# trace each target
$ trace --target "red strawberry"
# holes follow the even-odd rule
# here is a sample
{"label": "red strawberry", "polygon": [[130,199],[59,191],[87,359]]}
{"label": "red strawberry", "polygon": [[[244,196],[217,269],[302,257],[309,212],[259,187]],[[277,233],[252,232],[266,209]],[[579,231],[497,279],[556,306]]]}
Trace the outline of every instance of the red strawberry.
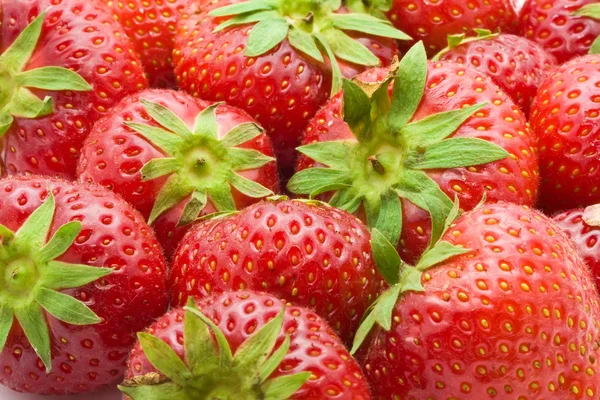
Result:
{"label": "red strawberry", "polygon": [[203,300],[197,305],[173,310],[160,319],[144,333],[139,334],[140,340],[132,352],[128,364],[127,381],[119,388],[134,400],[191,398],[198,399],[305,399],[370,400],[369,388],[358,365],[328,325],[319,316],[304,308],[285,305],[274,296],[253,292],[224,293]]}
{"label": "red strawberry", "polygon": [[518,36],[507,34],[494,35],[489,31],[478,31],[478,37],[467,38],[463,35],[449,37],[449,47],[437,55],[435,60],[450,61],[471,67],[487,75],[518,104],[527,116],[529,114],[530,106],[537,92],[539,86],[556,63],[554,57],[547,54],[541,46],[534,42]]}
{"label": "red strawberry", "polygon": [[151,85],[155,87],[175,87],[176,85],[173,69],[172,60],[173,45],[177,28],[177,22],[186,11],[189,0],[99,0],[112,12],[114,19],[120,23],[129,37],[134,42],[136,50],[143,64]]}
{"label": "red strawberry", "polygon": [[4,11],[0,31],[0,141],[1,159],[10,174],[25,173],[57,175],[73,179],[81,145],[88,134],[93,123],[124,96],[147,86],[140,63],[122,29],[107,13],[92,2],[80,0],[0,0]]}
{"label": "red strawberry", "polygon": [[124,372],[124,361],[135,340],[135,334],[165,312],[167,305],[166,266],[157,241],[141,216],[124,201],[100,187],[79,185],[60,180],[32,177],[16,177],[0,181],[0,266],[3,272],[0,295],[0,382],[16,391],[44,394],[60,394],[88,392],[118,381]]}
{"label": "red strawberry", "polygon": [[594,278],[597,287],[600,288],[600,259],[599,244],[600,222],[598,218],[598,204],[584,208],[570,210],[557,215],[553,218],[555,222],[572,241],[577,252],[584,260],[590,268]]}
{"label": "red strawberry", "polygon": [[174,53],[175,72],[180,87],[197,97],[209,100],[226,101],[245,110],[263,126],[272,137],[281,168],[286,171],[293,169],[294,151],[303,128],[331,93],[336,94],[341,87],[341,75],[352,76],[370,66],[390,63],[397,52],[395,41],[389,38],[403,39],[408,37],[390,26],[387,22],[364,14],[350,14],[335,0],[314,1],[310,0],[276,0],[272,2],[219,0],[209,7],[203,2],[191,7],[188,19],[182,19]]}
{"label": "red strawberry", "polygon": [[531,126],[539,138],[541,186],[541,205],[547,212],[582,207],[600,202],[600,167],[596,139],[600,131],[600,56],[587,56],[572,61],[559,67],[552,72],[541,86],[532,106],[530,120]]}
{"label": "red strawberry", "polygon": [[[549,54],[555,56],[559,63],[563,63],[575,57],[586,54],[600,33],[600,7],[597,0],[525,0],[520,16],[520,34],[541,44]],[[592,17],[594,9],[596,17]]]}
{"label": "red strawberry", "polygon": [[[375,398],[417,400],[432,398],[471,400],[492,399],[597,399],[600,389],[596,375],[600,372],[597,349],[600,299],[584,262],[576,254],[569,241],[547,217],[526,207],[500,203],[493,205],[485,205],[463,216],[454,223],[435,248],[414,267],[402,266],[400,282],[382,296],[357,336],[362,340],[376,319],[387,329],[377,327],[365,345],[361,361]],[[387,242],[387,252],[395,250]],[[393,266],[401,263],[397,256]]]}
{"label": "red strawberry", "polygon": [[[413,263],[430,243],[437,241],[444,226],[443,216],[452,208],[452,199],[458,198],[461,209],[470,210],[485,196],[493,202],[502,200],[531,205],[537,200],[538,166],[534,148],[535,142],[522,112],[489,78],[474,70],[448,62],[427,63],[423,45],[416,45],[403,59],[398,68],[380,85],[360,84],[367,94],[356,84],[345,81],[345,93],[335,97],[316,115],[305,131],[297,173],[287,187],[294,193],[316,196],[321,193],[335,194],[330,201],[332,205],[360,215],[370,226],[378,227],[394,245],[398,242],[402,258]],[[388,87],[393,76],[395,80],[391,105],[388,94]]]}
{"label": "red strawberry", "polygon": [[184,305],[189,296],[201,297],[230,290],[257,290],[266,291],[303,307],[311,308],[324,317],[346,342],[350,341],[365,311],[377,296],[381,287],[382,279],[377,272],[371,256],[370,235],[365,226],[353,216],[325,205],[308,203],[300,201],[272,201],[259,203],[229,217],[206,221],[194,227],[181,244],[174,259],[170,277],[172,286],[172,306]]}
{"label": "red strawberry", "polygon": [[159,240],[170,258],[191,223],[200,215],[230,211],[248,206],[260,198],[278,192],[279,185],[271,140],[244,111],[225,105],[213,105],[176,91],[153,89],[127,97],[95,125],[83,149],[78,171],[82,181],[99,183],[120,194],[145,216],[156,230]]}

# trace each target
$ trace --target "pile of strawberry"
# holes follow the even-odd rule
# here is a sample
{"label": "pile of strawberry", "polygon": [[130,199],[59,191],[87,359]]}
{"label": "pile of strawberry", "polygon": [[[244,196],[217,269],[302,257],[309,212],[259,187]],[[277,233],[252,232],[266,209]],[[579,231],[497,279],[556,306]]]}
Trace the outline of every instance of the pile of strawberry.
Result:
{"label": "pile of strawberry", "polygon": [[0,383],[16,391],[45,395],[88,393],[117,384],[125,400],[249,400],[600,399],[600,3],[596,0],[527,0],[520,12],[507,0],[0,0]]}

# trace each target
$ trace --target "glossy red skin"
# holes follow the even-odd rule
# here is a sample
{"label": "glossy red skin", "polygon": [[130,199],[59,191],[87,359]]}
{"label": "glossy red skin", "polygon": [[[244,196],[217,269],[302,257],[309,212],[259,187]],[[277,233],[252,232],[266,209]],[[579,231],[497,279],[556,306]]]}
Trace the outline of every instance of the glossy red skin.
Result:
{"label": "glossy red skin", "polygon": [[327,206],[310,204],[300,201],[269,202],[265,201],[252,206],[231,217],[203,222],[194,227],[182,242],[173,261],[170,277],[172,291],[171,306],[181,306],[186,304],[188,296],[205,297],[212,293],[233,290],[257,290],[266,291],[300,306],[313,309],[329,323],[346,343],[350,343],[364,313],[368,307],[377,297],[382,286],[382,280],[372,258],[369,232],[361,222],[349,214]]}
{"label": "glossy red skin", "polygon": [[78,288],[61,291],[82,301],[104,321],[100,324],[78,327],[61,322],[47,314],[51,338],[52,360],[52,372],[48,375],[15,319],[4,350],[0,354],[0,382],[15,391],[57,395],[92,391],[119,382],[124,373],[127,356],[136,339],[136,334],[165,312],[168,304],[166,279],[167,269],[159,244],[139,213],[117,196],[98,186],[73,184],[62,180],[36,177],[12,177],[0,181],[0,223],[14,231],[18,229],[32,212],[40,206],[47,197],[47,187],[55,194],[56,210],[49,237],[61,226],[73,220],[81,221],[83,228],[80,235],[59,261],[116,269],[113,273],[100,281]]}
{"label": "glossy red skin", "polygon": [[549,54],[553,55],[561,64],[575,57],[587,54],[593,42],[600,34],[600,22],[591,18],[578,17],[571,14],[587,4],[597,3],[597,0],[525,0],[520,16],[520,35],[535,41],[543,46]]}
{"label": "glossy red skin", "polygon": [[494,32],[499,31],[506,33],[513,33],[517,31],[517,16],[514,0],[491,0],[487,1],[471,0],[440,0],[436,1],[426,0],[393,0],[391,9],[387,13],[388,18],[398,28],[413,38],[415,42],[407,42],[401,47],[407,49],[417,41],[423,41],[429,55],[432,56],[447,46],[447,36],[453,34],[472,33],[474,28],[487,29]]}
{"label": "glossy red skin", "polygon": [[[124,99],[104,118],[95,125],[83,148],[78,170],[80,180],[86,182],[96,182],[116,192],[135,207],[148,219],[158,194],[169,176],[147,181],[142,180],[141,168],[152,159],[168,157],[163,151],[154,146],[140,135],[125,126],[124,122],[133,122],[156,126],[161,126],[150,118],[146,112],[140,98],[161,104],[177,114],[192,129],[196,116],[211,103],[194,98],[185,93],[160,89],[152,89],[135,94]],[[189,197],[154,221],[153,226],[168,258],[172,256],[179,242],[188,230],[190,226],[176,227]],[[219,137],[222,137],[234,127],[240,124],[254,121],[242,110],[222,104],[216,109]],[[241,175],[270,189],[275,193],[279,192],[276,162],[273,161],[260,168],[240,172]],[[238,147],[256,150],[266,155],[274,157],[271,139],[264,133],[254,139]],[[233,188],[233,197],[238,208],[244,208],[258,201],[239,192]],[[210,202],[202,212],[203,215],[217,212]]]}
{"label": "glossy red skin", "polygon": [[28,173],[58,176],[73,179],[81,145],[89,133],[94,122],[102,116],[122,98],[129,94],[145,88],[147,84],[140,61],[135,54],[131,43],[120,26],[98,5],[91,1],[69,0],[1,0],[4,9],[0,39],[0,53],[5,51],[27,25],[44,10],[48,12],[36,50],[27,66],[26,70],[47,66],[58,66],[72,69],[82,76],[94,89],[89,92],[62,92],[35,91],[41,97],[49,96],[53,98],[54,114],[38,119],[17,119],[0,141],[1,159],[8,174]]}
{"label": "glossy red skin", "polygon": [[443,56],[441,61],[449,61],[468,66],[491,77],[494,82],[514,100],[528,116],[531,103],[536,95],[538,88],[546,77],[548,72],[557,64],[554,57],[548,54],[540,45],[525,38],[508,34],[502,34],[493,38],[463,44]]}
{"label": "glossy red skin", "polygon": [[[197,97],[214,101],[224,101],[245,110],[264,127],[272,138],[278,157],[279,166],[286,176],[293,169],[295,152],[302,130],[330,95],[331,83],[329,67],[297,51],[285,40],[268,53],[256,58],[249,58],[243,55],[251,25],[230,28],[217,33],[212,32],[224,19],[216,19],[206,15],[210,10],[237,1],[219,0],[206,7],[200,3],[197,7],[191,6],[188,18],[180,21],[178,36],[176,40],[174,55],[175,72],[179,87]],[[359,41],[371,49],[384,65],[389,65],[397,52],[396,41],[363,36]],[[341,70],[348,79],[367,68],[360,66],[344,64]]]}
{"label": "glossy red skin", "polygon": [[[519,107],[486,76],[474,70],[448,62],[430,63],[427,84],[423,99],[413,119],[419,120],[435,113],[459,109],[466,104],[472,105],[488,102],[487,106],[480,111],[481,117],[475,116],[466,121],[452,137],[474,137],[488,140],[504,148],[512,155],[508,158],[481,166],[440,170],[426,170],[428,174],[452,200],[457,196],[462,210],[470,210],[480,202],[485,193],[489,202],[506,201],[527,205],[534,205],[537,199],[539,181],[538,174],[538,161],[535,149],[535,138],[526,123],[526,119]],[[342,95],[338,94],[326,104],[309,124],[302,139],[302,144],[338,140],[356,140],[348,126],[343,120]],[[399,251],[404,260],[410,263],[416,262],[429,243],[431,222],[428,213],[403,199],[403,228]],[[313,160],[300,156],[297,171],[314,166]],[[382,77],[383,71],[375,71],[375,76]],[[486,130],[477,130],[480,126]]]}
{"label": "glossy red skin", "polygon": [[[339,400],[370,400],[369,389],[360,368],[333,331],[321,317],[308,309],[296,306],[286,305],[283,327],[277,342],[276,349],[283,341],[286,334],[290,335],[290,351],[270,378],[310,371],[316,379],[311,377],[303,387],[289,399],[294,400],[334,399]],[[198,302],[198,308],[222,330],[233,352],[249,337],[279,313],[285,304],[272,295],[247,291],[210,296]],[[178,307],[168,313],[147,329],[148,332],[168,343],[182,359],[184,351],[183,327],[185,311]],[[130,378],[156,371],[145,356],[138,342],[130,355],[126,377]]]}
{"label": "glossy red skin", "polygon": [[[569,241],[550,219],[525,207],[503,203],[486,205],[461,217],[443,238],[452,244],[472,249],[471,253],[456,257],[424,273],[421,281],[425,289],[422,293],[410,292],[401,296],[394,309],[391,332],[375,329],[369,343],[365,344],[366,354],[361,361],[376,399],[419,400],[429,398],[459,398],[463,400],[506,399],[571,399],[594,398],[600,389],[595,374],[599,373],[597,349],[599,297],[586,265],[573,249]],[[571,385],[576,385],[578,395],[573,394]],[[565,383],[558,383],[562,374]]]}
{"label": "glossy red skin", "polygon": [[541,183],[540,204],[545,211],[552,212],[587,206],[600,202],[600,175],[597,171],[600,167],[596,138],[600,132],[599,118],[600,114],[600,56],[587,56],[569,62],[557,68],[543,83],[533,104],[530,119],[531,127],[539,138]]}
{"label": "glossy red skin", "polygon": [[553,218],[558,227],[571,239],[576,250],[589,267],[594,277],[597,288],[600,288],[600,246],[598,242],[600,233],[600,227],[587,224],[583,219],[585,209],[581,208],[567,211],[554,216]]}
{"label": "glossy red skin", "polygon": [[173,45],[177,28],[177,23],[182,14],[186,12],[189,0],[98,0],[104,5],[108,7],[115,20],[119,22],[128,36],[134,43],[136,51],[143,64],[147,76],[152,87],[175,88],[176,84],[172,62]]}

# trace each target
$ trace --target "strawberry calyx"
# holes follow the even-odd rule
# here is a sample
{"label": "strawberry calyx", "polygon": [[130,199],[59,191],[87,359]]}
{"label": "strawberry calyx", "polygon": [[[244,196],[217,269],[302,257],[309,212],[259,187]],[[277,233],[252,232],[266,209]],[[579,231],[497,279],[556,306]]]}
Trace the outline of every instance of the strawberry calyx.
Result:
{"label": "strawberry calyx", "polygon": [[[461,125],[487,104],[476,104],[460,109],[432,115],[420,120],[411,121],[420,104],[425,88],[428,66],[424,45],[420,42],[410,50],[386,80],[376,85],[362,85],[344,80],[344,118],[357,140],[319,142],[299,147],[297,151],[325,166],[306,169],[299,172],[289,181],[288,189],[293,193],[314,197],[324,193],[333,193],[329,204],[354,214],[363,205],[368,225],[379,230],[392,244],[397,245],[402,231],[402,207],[400,198],[408,200],[431,214],[432,224],[431,244],[436,243],[443,231],[446,216],[452,208],[452,201],[425,171],[430,170],[466,167],[484,164],[506,158],[509,153],[497,145],[481,139],[451,137]],[[393,80],[394,86],[391,102],[388,89]]]}
{"label": "strawberry calyx", "polygon": [[287,399],[292,395],[307,381],[311,374],[307,372],[270,378],[287,354],[290,347],[290,337],[286,334],[285,341],[275,350],[276,343],[283,326],[284,310],[241,344],[234,355],[224,334],[217,325],[199,311],[190,297],[184,319],[184,358],[180,358],[168,344],[148,333],[139,333],[138,337],[143,351],[150,362],[160,374],[152,373],[127,380],[118,388],[133,400],[153,400],[238,399],[243,400],[268,399]]}
{"label": "strawberry calyx", "polygon": [[273,192],[260,184],[241,176],[238,172],[262,167],[275,159],[256,150],[245,149],[238,147],[262,134],[263,130],[255,123],[244,123],[235,127],[220,139],[218,135],[218,127],[215,111],[220,103],[209,106],[196,117],[194,126],[191,130],[176,114],[162,105],[141,99],[146,111],[162,127],[156,127],[143,124],[126,122],[125,124],[165,153],[167,157],[154,159],[145,164],[141,170],[143,181],[151,180],[168,175],[168,179],[158,194],[149,218],[150,225],[165,212],[189,197],[178,224],[182,226],[194,222],[210,200],[219,213],[226,213],[237,210],[231,191],[233,187],[243,194],[253,198],[269,197]]}
{"label": "strawberry calyx", "polygon": [[431,59],[433,61],[439,61],[444,56],[454,49],[464,44],[494,38],[500,35],[500,33],[493,33],[489,30],[476,28],[472,30],[476,33],[476,36],[467,37],[465,34],[448,35],[448,46],[442,50]]}
{"label": "strawberry calyx", "polygon": [[60,292],[61,290],[80,287],[95,281],[112,273],[112,269],[67,263],[55,260],[68,250],[82,230],[80,221],[73,221],[61,226],[50,240],[46,241],[54,217],[55,207],[54,195],[50,193],[48,199],[30,215],[16,233],[0,224],[0,352],[4,347],[15,318],[35,351],[45,366],[48,374],[51,370],[51,339],[46,318],[46,313],[63,322],[74,325],[87,325],[100,323],[101,319],[81,301]]}
{"label": "strawberry calyx", "polygon": [[375,36],[409,41],[411,38],[391,25],[386,19],[379,18],[363,13],[338,13],[341,7],[341,0],[250,0],[245,2],[225,6],[212,11],[208,14],[214,17],[228,17],[214,31],[219,31],[234,26],[249,24],[255,24],[249,34],[245,55],[249,57],[256,57],[266,53],[285,40],[295,49],[320,62],[324,62],[326,57],[331,64],[332,74],[332,97],[342,88],[342,75],[337,59],[365,66],[379,66],[380,61],[366,46],[349,36],[346,32],[359,32]]}
{"label": "strawberry calyx", "polygon": [[25,118],[32,119],[46,116],[54,113],[53,99],[49,95],[41,99],[30,90],[35,89],[54,91],[91,91],[92,87],[79,75],[75,72],[65,68],[53,66],[42,67],[30,70],[24,70],[36,47],[41,34],[42,27],[46,14],[45,12],[40,15],[24,29],[11,45],[0,57],[0,137],[9,129],[15,118]]}
{"label": "strawberry calyx", "polygon": [[[600,4],[589,4],[582,7],[578,10],[572,13],[572,15],[586,18],[590,18],[600,22]],[[600,54],[600,35],[592,44],[589,54]]]}

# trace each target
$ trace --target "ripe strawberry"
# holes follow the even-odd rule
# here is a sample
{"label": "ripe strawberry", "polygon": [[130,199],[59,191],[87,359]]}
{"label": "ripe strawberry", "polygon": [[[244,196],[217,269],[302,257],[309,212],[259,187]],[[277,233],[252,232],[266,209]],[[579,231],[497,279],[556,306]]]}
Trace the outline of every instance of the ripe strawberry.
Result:
{"label": "ripe strawberry", "polygon": [[570,210],[557,215],[553,218],[555,222],[572,241],[577,252],[582,257],[589,267],[595,279],[596,287],[600,288],[600,261],[599,242],[600,222],[598,218],[599,208],[597,204],[586,208],[576,209]]}
{"label": "ripe strawberry", "polygon": [[[600,12],[598,0],[525,0],[520,16],[520,34],[542,45],[548,53],[554,56],[561,64],[575,57],[585,55],[600,34]],[[593,10],[595,10],[595,17],[593,17]]]}
{"label": "ripe strawberry", "polygon": [[140,63],[122,29],[106,12],[90,1],[68,0],[1,0],[3,10],[0,33],[0,158],[9,174],[26,173],[62,176],[73,179],[81,145],[88,134],[93,123],[124,96],[147,86]]}
{"label": "ripe strawberry", "polygon": [[[469,210],[476,206],[485,195],[492,202],[503,200],[531,206],[537,200],[538,166],[534,148],[535,141],[519,108],[486,76],[469,68],[449,62],[427,63],[423,45],[416,45],[403,59],[398,69],[377,85],[345,81],[345,94],[334,97],[311,121],[305,132],[296,174],[287,187],[293,193],[316,196],[322,193],[334,194],[330,201],[332,205],[358,215],[370,225],[381,230],[392,243],[399,243],[399,251],[406,262],[414,262],[430,243],[437,241],[444,226],[443,216],[452,206],[452,199],[458,198],[462,209]],[[389,104],[388,87],[395,76],[393,99]]]}
{"label": "ripe strawberry", "polygon": [[[460,218],[448,229],[441,242],[414,267],[402,266],[400,282],[383,295],[357,335],[360,343],[376,320],[386,328],[376,327],[365,345],[361,359],[375,398],[417,400],[429,398],[458,398],[462,400],[501,399],[577,399],[598,397],[598,344],[600,299],[584,262],[575,252],[569,241],[550,219],[528,208],[507,203],[481,206]],[[395,252],[387,242],[387,252]],[[395,267],[401,263],[396,254]],[[372,240],[378,240],[375,231]]]}
{"label": "ripe strawberry", "polygon": [[325,321],[311,311],[298,306],[288,306],[271,295],[248,291],[218,295],[202,300],[197,308],[191,303],[188,307],[172,310],[144,332],[138,335],[140,340],[132,352],[128,364],[127,381],[119,388],[133,400],[160,399],[307,399],[370,400],[369,389],[360,368]]}
{"label": "ripe strawberry", "polygon": [[176,85],[172,62],[173,45],[177,28],[177,22],[186,11],[189,0],[100,0],[101,3],[108,7],[115,20],[119,22],[128,36],[134,43],[136,51],[143,64],[151,86],[174,88]]}
{"label": "ripe strawberry", "polygon": [[518,36],[507,34],[494,35],[489,31],[479,31],[477,37],[467,38],[463,35],[454,36],[449,38],[449,47],[436,56],[434,60],[450,61],[471,67],[487,75],[518,104],[527,116],[529,114],[530,106],[537,92],[539,86],[556,63],[554,57],[547,54],[541,46],[534,42]]}
{"label": "ripe strawberry", "polygon": [[224,101],[245,110],[265,128],[273,140],[280,166],[285,172],[293,168],[295,148],[303,128],[329,96],[340,91],[342,75],[349,77],[372,66],[389,64],[398,51],[394,39],[408,39],[385,21],[363,14],[351,14],[335,0],[314,1],[310,0],[276,0],[271,2],[219,0],[208,6],[203,2],[191,5],[189,17],[182,19],[174,53],[175,74],[180,87],[197,97],[209,100]]}
{"label": "ripe strawberry", "polygon": [[118,381],[124,372],[124,362],[135,341],[135,334],[165,312],[167,306],[166,265],[155,237],[140,215],[124,201],[100,187],[79,185],[56,179],[29,177],[14,177],[0,181],[0,266],[2,273],[0,298],[0,382],[16,391],[56,395],[92,391]]}
{"label": "ripe strawberry", "polygon": [[170,276],[173,306],[183,306],[189,296],[201,297],[230,290],[257,290],[266,291],[300,306],[313,309],[327,320],[345,342],[350,341],[364,313],[377,296],[381,287],[382,278],[377,272],[371,256],[370,235],[365,226],[353,216],[325,205],[295,201],[280,200],[259,203],[229,217],[205,221],[192,229],[182,242],[174,259]]}
{"label": "ripe strawberry", "polygon": [[278,192],[279,185],[271,140],[244,111],[225,105],[211,105],[207,102],[195,99],[188,94],[167,90],[154,89],[141,92],[124,99],[95,125],[83,149],[78,171],[81,181],[99,183],[121,195],[148,218],[169,258],[192,222],[199,216],[219,212],[228,212],[248,206],[260,198]]}
{"label": "ripe strawberry", "polygon": [[571,61],[555,69],[540,87],[538,94],[533,104],[530,119],[531,126],[539,139],[541,186],[541,206],[548,212],[588,206],[600,202],[600,161],[598,157],[596,139],[600,131],[598,121],[600,113],[600,57],[591,55]]}

